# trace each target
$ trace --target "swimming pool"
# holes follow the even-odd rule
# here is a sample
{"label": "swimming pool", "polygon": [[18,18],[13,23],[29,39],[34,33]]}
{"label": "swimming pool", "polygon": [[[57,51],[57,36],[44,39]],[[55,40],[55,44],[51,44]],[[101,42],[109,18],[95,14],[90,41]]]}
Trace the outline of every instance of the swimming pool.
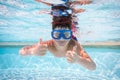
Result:
{"label": "swimming pool", "polygon": [[[50,40],[51,38],[51,26],[52,18],[50,15],[46,14],[36,14],[40,10],[44,9],[48,10],[51,8],[43,4],[39,3],[34,0],[0,0],[0,76],[0,80],[120,80],[120,46],[113,46],[113,45],[109,43],[112,46],[105,46],[107,45],[101,46],[84,46],[85,49],[97,65],[97,69],[94,71],[90,71],[77,64],[68,64],[65,58],[57,58],[50,54],[52,53],[47,52],[47,55],[43,56],[44,57],[34,56],[22,56],[18,54],[19,50],[22,46],[18,45],[18,43],[25,42],[23,43],[32,42],[38,42],[39,38],[43,38],[43,40]],[[118,0],[93,0],[93,3],[89,5],[83,6],[76,6],[87,10],[85,12],[77,15],[79,20],[78,19],[79,24],[78,27],[80,27],[80,36],[77,40],[81,43],[88,42],[111,42],[111,41],[115,43],[120,41],[120,1]],[[7,45],[13,41],[12,45]],[[13,46],[13,43],[17,43],[17,45]],[[5,45],[4,42],[8,42]],[[3,45],[1,45],[2,42]]]}
{"label": "swimming pool", "polygon": [[106,46],[84,46],[85,49],[91,57],[95,62],[97,66],[96,70],[94,71],[90,71],[77,64],[68,64],[65,58],[57,58],[55,57],[50,53],[48,51],[46,55],[42,57],[36,56],[22,56],[18,54],[19,49],[23,46],[11,46],[13,47],[7,46],[1,46],[0,49],[0,80],[49,80],[47,79],[52,80],[119,80],[120,78],[120,63],[120,46],[110,46],[112,47]]}

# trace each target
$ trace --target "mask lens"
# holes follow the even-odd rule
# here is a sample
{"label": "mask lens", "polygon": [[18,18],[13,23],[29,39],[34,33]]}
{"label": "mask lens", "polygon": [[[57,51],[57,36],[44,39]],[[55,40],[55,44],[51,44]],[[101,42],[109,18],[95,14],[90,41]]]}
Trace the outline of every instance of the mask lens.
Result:
{"label": "mask lens", "polygon": [[56,38],[58,38],[60,34],[59,32],[54,32],[53,36]]}
{"label": "mask lens", "polygon": [[68,39],[71,37],[71,32],[70,31],[66,31],[65,33],[64,31],[64,36],[67,40]]}
{"label": "mask lens", "polygon": [[55,39],[59,39],[60,37],[60,32],[54,31],[52,31],[52,37]]}
{"label": "mask lens", "polygon": [[53,16],[60,16],[60,12],[58,10],[54,10],[52,13]]}

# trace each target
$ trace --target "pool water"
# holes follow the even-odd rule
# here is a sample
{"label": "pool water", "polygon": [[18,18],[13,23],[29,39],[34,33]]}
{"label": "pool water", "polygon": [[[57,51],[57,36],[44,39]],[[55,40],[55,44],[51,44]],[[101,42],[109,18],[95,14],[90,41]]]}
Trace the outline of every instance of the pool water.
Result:
{"label": "pool water", "polygon": [[93,46],[89,47],[85,46],[84,48],[95,62],[97,66],[96,70],[94,71],[90,71],[77,64],[71,64],[67,62],[65,58],[59,58],[55,57],[50,53],[48,51],[46,55],[41,57],[39,56],[22,56],[18,53],[21,46],[15,46],[11,47],[7,46],[2,46],[4,47],[0,47],[0,80],[119,80],[120,78],[120,58],[120,46],[114,46],[110,47],[108,46],[104,47],[98,46]]}
{"label": "pool water", "polygon": [[[94,71],[90,71],[77,64],[69,64],[66,60],[65,58],[59,58],[55,57],[49,52],[44,56],[43,57],[37,56],[23,56],[19,55],[19,49],[23,47],[24,46],[17,45],[19,46],[6,46],[6,43],[4,46],[0,46],[0,80],[120,80],[120,46],[84,46],[85,49],[90,56],[95,62],[97,66],[96,70]],[[19,43],[22,42],[38,42],[40,37],[44,40],[50,40],[51,38],[51,34],[50,34],[52,29],[51,24],[52,20],[52,16],[51,16],[47,14],[36,14],[41,10],[50,10],[50,7],[45,5],[41,3],[39,3],[34,0],[0,0],[0,43],[7,42]],[[89,42],[120,42],[120,0],[93,0],[93,3],[92,3],[88,5],[76,6],[77,8],[81,8],[87,10],[81,14],[77,14],[78,20],[79,18],[78,23],[79,23],[77,27],[80,27],[80,30],[78,40],[80,43]]]}

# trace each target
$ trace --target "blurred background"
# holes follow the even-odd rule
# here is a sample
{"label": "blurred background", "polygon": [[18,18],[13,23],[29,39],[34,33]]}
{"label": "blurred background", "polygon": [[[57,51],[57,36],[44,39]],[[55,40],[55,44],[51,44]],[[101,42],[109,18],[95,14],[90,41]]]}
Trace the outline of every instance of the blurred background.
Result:
{"label": "blurred background", "polygon": [[[50,7],[44,4],[36,2],[33,0],[0,0],[0,80],[120,80],[120,0],[93,0],[93,3],[88,5],[76,6],[76,8],[81,8],[86,9],[86,11],[82,13],[77,15],[79,19],[78,21],[79,23],[78,27],[80,28],[78,41],[83,44],[87,42],[89,43],[93,42],[95,44],[93,45],[83,46],[85,50],[96,64],[97,68],[93,71],[88,70],[80,65],[78,64],[71,64],[67,62],[66,58],[61,58],[55,57],[49,52],[47,52],[45,56],[42,57],[38,56],[23,56],[19,55],[19,50],[25,45],[38,42],[40,37],[44,40],[48,40],[52,39],[51,37],[51,33],[52,27],[51,29],[52,16],[51,16],[47,14],[38,14],[39,11],[44,9],[46,10],[50,10]],[[98,42],[102,42],[103,46],[102,44]],[[104,43],[108,43],[107,45]]]}
{"label": "blurred background", "polygon": [[[50,32],[51,34],[51,28],[52,16],[47,14],[38,14],[39,10],[46,9],[46,10],[50,10],[50,6],[48,6],[44,4],[36,2],[33,0],[0,0],[0,42],[35,42],[39,40],[39,38],[43,38],[43,40],[47,40],[51,39],[51,37]],[[79,20],[78,19],[79,24],[78,27],[80,27],[80,38],[77,39],[81,42],[88,42],[109,41],[113,41],[115,42],[120,41],[120,0],[93,0],[93,3],[88,5],[76,6],[80,8],[86,9],[86,11],[77,15]]]}

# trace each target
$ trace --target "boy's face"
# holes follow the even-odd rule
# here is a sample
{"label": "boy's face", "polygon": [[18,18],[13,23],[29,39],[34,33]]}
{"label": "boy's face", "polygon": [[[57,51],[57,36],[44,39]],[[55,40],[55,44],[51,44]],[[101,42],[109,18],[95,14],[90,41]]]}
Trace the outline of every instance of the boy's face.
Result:
{"label": "boy's face", "polygon": [[72,31],[67,28],[55,28],[52,32],[52,36],[54,40],[55,40],[57,45],[62,46],[63,46],[67,45],[70,40],[71,40],[72,36]]}

